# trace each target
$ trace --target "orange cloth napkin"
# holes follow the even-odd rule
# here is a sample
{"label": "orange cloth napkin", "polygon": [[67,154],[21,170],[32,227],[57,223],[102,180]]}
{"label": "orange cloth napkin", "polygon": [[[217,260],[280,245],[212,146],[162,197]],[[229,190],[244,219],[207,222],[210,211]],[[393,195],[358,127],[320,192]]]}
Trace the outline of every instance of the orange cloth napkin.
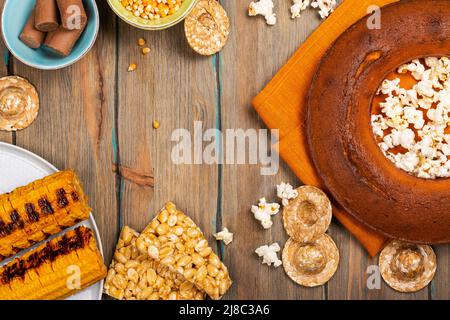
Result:
{"label": "orange cloth napkin", "polygon": [[[279,129],[279,143],[275,146],[283,159],[300,179],[306,184],[324,188],[323,184],[314,167],[307,149],[306,126],[306,100],[312,78],[321,59],[331,44],[348,28],[358,20],[366,15],[369,7],[375,5],[379,7],[398,1],[399,0],[345,0],[304,43],[261,92],[254,99],[252,103],[254,107],[267,126],[272,129]],[[367,250],[373,257],[381,250],[388,239],[368,228],[356,220],[335,202],[332,213],[361,243]]]}

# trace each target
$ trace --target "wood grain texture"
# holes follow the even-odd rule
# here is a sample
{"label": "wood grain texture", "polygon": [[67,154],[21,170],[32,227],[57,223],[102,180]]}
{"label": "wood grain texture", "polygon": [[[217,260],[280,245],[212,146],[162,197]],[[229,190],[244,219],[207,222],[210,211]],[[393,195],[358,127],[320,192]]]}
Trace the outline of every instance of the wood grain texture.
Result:
{"label": "wood grain texture", "polygon": [[[174,164],[171,159],[172,147],[177,144],[171,142],[172,131],[179,129],[185,129],[194,134],[194,121],[201,121],[203,130],[215,127],[216,121],[215,107],[216,103],[216,75],[211,58],[205,58],[197,55],[188,47],[184,36],[183,23],[170,29],[158,32],[147,32],[141,31],[121,22],[119,26],[118,93],[118,127],[119,165],[154,176],[154,187],[142,186],[122,178],[121,204],[122,223],[141,231],[145,227],[167,201],[173,201],[179,209],[186,212],[200,227],[211,242],[215,228],[215,219],[217,196],[217,165]],[[137,41],[140,37],[144,37],[152,51],[146,56],[141,54]],[[137,70],[133,72],[126,72],[130,63],[137,63]],[[161,124],[157,130],[152,127],[153,120],[158,120]]]}
{"label": "wood grain texture", "polygon": [[35,122],[27,129],[17,133],[17,145],[25,148],[41,156],[60,169],[73,168],[79,176],[90,199],[90,203],[104,244],[105,260],[109,261],[112,256],[112,245],[117,239],[118,229],[115,190],[115,175],[112,168],[114,154],[113,141],[115,83],[115,17],[111,15],[106,3],[102,1],[98,3],[101,14],[102,26],[95,46],[82,60],[68,68],[56,71],[42,71],[34,69],[14,60],[14,73],[30,80],[36,87],[40,95],[41,107],[39,115]]}
{"label": "wood grain texture", "polygon": [[[227,298],[242,299],[322,299],[326,297],[325,287],[311,288],[303,288],[297,285],[286,276],[282,267],[275,269],[262,264],[254,251],[258,246],[278,242],[282,248],[288,238],[282,226],[281,213],[274,217],[274,226],[269,230],[264,230],[250,211],[251,205],[257,204],[259,198],[265,196],[268,201],[276,201],[276,184],[285,181],[297,186],[300,182],[282,162],[279,172],[273,176],[261,176],[259,165],[224,165],[222,177],[222,225],[229,228],[235,235],[235,241],[225,249],[225,264],[231,267],[234,284]],[[228,43],[220,55],[220,72],[222,83],[222,130],[240,128],[244,130],[251,128],[266,128],[249,103],[252,99],[275,74],[319,23],[314,11],[306,12],[301,19],[291,20],[289,12],[290,3],[286,1],[277,3],[277,24],[272,27],[266,25],[263,17],[247,17],[247,1],[222,1],[231,21],[231,35]]]}

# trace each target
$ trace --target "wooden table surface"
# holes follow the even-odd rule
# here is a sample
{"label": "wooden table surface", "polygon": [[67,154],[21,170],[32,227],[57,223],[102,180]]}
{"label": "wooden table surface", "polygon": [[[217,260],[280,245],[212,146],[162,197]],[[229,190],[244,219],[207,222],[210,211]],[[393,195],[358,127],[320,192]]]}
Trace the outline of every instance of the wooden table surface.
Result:
{"label": "wooden table surface", "polygon": [[[377,259],[370,258],[358,242],[334,220],[329,232],[339,247],[341,259],[338,271],[328,284],[317,288],[303,288],[292,282],[285,274],[282,268],[274,269],[261,264],[253,250],[261,245],[279,241],[282,246],[287,238],[283,229],[280,215],[276,216],[273,228],[266,232],[250,214],[250,206],[263,196],[276,201],[275,185],[284,180],[296,186],[301,183],[283,162],[276,176],[260,176],[260,165],[176,165],[171,162],[171,134],[174,129],[185,128],[193,132],[194,121],[202,121],[204,129],[266,128],[250,105],[251,99],[258,93],[308,36],[321,23],[315,11],[306,11],[300,19],[291,20],[289,14],[290,0],[277,1],[278,24],[272,27],[267,26],[262,17],[249,18],[246,13],[249,0],[222,1],[231,21],[231,36],[223,51],[213,57],[202,57],[193,52],[185,41],[182,23],[165,31],[147,32],[133,28],[119,20],[104,1],[100,0],[101,28],[96,44],[87,56],[75,65],[59,71],[39,71],[24,65],[14,58],[2,47],[4,63],[0,65],[0,75],[20,75],[30,80],[40,92],[41,108],[38,119],[26,130],[15,133],[0,132],[0,140],[18,145],[43,157],[58,167],[75,169],[83,182],[101,233],[107,264],[111,259],[120,228],[126,224],[141,231],[168,199],[173,201],[196,221],[230,270],[234,283],[225,299],[450,299],[449,273],[450,255],[449,246],[436,246],[438,265],[436,276],[430,286],[414,294],[399,294],[382,282],[380,289],[369,290],[366,285],[368,267],[377,264]],[[214,241],[212,234],[226,226],[235,234],[235,241],[225,248]],[[141,54],[136,43],[139,37],[146,38],[152,51],[147,57]],[[128,169],[148,179],[154,177],[154,185],[143,185],[126,174]],[[127,73],[128,65],[133,62],[139,66],[135,72]],[[155,118],[162,125],[156,130],[151,127]]]}

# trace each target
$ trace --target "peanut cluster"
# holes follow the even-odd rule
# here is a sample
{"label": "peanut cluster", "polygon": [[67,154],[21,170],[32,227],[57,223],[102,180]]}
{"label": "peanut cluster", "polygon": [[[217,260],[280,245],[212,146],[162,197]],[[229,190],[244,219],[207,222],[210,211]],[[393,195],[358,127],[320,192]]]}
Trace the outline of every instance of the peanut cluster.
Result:
{"label": "peanut cluster", "polygon": [[141,235],[128,227],[123,228],[117,247],[105,284],[105,293],[117,299],[181,299],[185,300],[196,299],[204,299],[206,294],[213,299],[220,299],[230,287],[232,283],[227,268],[209,246],[201,231],[192,220],[176,208],[175,204],[168,202],[158,215],[145,229]]}
{"label": "peanut cluster", "polygon": [[141,254],[137,249],[135,244],[139,234],[131,228],[125,226],[122,231],[119,239],[114,257],[107,275],[104,287],[105,293],[119,300],[176,300],[180,299],[187,300],[204,300],[205,294],[196,288],[191,282],[187,281],[180,275],[171,271],[166,267],[154,260],[149,258],[146,254]]}

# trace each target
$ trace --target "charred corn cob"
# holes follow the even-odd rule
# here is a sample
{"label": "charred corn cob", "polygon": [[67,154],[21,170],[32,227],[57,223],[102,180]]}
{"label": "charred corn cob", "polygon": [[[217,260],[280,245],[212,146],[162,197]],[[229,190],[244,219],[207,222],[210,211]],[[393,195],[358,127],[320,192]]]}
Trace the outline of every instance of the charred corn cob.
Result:
{"label": "charred corn cob", "polygon": [[0,261],[15,254],[21,250],[28,248],[34,244],[45,239],[49,236],[88,218],[91,211],[79,181],[73,171],[62,171],[15,190],[8,194],[0,195]]}
{"label": "charred corn cob", "polygon": [[116,249],[113,260],[110,266],[104,287],[104,292],[114,298],[121,300],[203,300],[205,297],[205,293],[197,289],[194,284],[186,280],[182,275],[171,271],[166,267],[154,260],[149,258],[146,254],[140,254],[134,243],[140,234],[126,225],[122,230]]}
{"label": "charred corn cob", "polygon": [[47,300],[62,299],[79,291],[102,279],[106,276],[106,267],[103,263],[103,259],[97,247],[93,232],[88,228],[82,226],[50,241],[14,260],[0,269],[0,300]]}

